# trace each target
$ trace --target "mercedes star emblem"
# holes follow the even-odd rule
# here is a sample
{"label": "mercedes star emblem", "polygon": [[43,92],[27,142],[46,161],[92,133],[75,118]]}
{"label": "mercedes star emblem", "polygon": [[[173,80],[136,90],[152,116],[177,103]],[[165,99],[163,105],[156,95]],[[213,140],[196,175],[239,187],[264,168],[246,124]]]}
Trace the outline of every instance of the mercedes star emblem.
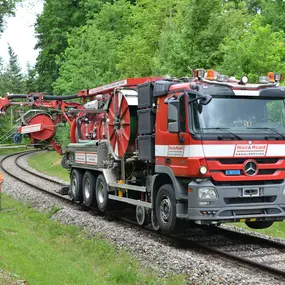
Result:
{"label": "mercedes star emblem", "polygon": [[258,167],[256,162],[253,160],[249,160],[245,162],[244,167],[244,173],[248,176],[252,176],[256,175],[258,171]]}

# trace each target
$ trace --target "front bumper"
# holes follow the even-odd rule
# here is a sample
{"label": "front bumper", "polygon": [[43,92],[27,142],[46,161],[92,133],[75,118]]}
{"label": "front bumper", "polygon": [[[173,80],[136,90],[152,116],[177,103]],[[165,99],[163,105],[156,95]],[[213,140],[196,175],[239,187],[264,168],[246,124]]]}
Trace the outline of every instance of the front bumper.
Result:
{"label": "front bumper", "polygon": [[[275,221],[285,219],[285,198],[283,194],[285,183],[264,185],[226,186],[216,186],[210,181],[204,181],[200,183],[194,182],[188,183],[188,188],[193,190],[188,192],[188,219],[203,224],[214,224],[224,222],[266,221]],[[217,199],[213,199],[209,200],[205,199],[199,199],[198,196],[197,191],[199,187],[211,187],[215,188],[218,195]],[[258,195],[254,196],[245,196],[244,189],[252,189],[259,189]],[[206,201],[207,205],[204,205]]]}

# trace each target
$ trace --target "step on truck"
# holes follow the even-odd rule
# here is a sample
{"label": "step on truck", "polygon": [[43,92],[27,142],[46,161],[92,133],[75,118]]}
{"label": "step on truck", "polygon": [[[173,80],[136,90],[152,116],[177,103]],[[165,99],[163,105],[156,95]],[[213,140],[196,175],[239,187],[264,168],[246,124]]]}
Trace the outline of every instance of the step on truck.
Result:
{"label": "step on truck", "polygon": [[66,148],[64,159],[71,178],[69,194],[74,200],[90,205],[95,205],[102,212],[113,209],[114,201],[134,205],[136,209],[136,218],[139,224],[144,225],[150,216],[153,227],[167,233],[174,232],[181,220],[194,222],[198,224],[214,225],[231,222],[245,222],[250,228],[266,228],[276,221],[282,221],[285,217],[285,127],[284,110],[285,88],[279,86],[281,75],[271,72],[266,76],[260,77],[260,84],[249,84],[246,75],[239,80],[220,74],[213,70],[195,70],[192,78],[173,79],[153,78],[130,78],[91,89],[83,90],[78,94],[87,102],[82,110],[70,110],[76,113],[76,119],[72,122],[70,132],[71,142]]}

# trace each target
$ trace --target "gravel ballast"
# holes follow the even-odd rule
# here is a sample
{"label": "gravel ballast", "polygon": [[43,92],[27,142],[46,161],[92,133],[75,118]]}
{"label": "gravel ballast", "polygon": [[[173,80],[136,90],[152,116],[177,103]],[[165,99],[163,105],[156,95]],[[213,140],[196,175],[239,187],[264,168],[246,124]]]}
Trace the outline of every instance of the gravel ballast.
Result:
{"label": "gravel ballast", "polygon": [[[236,264],[193,251],[176,248],[165,241],[165,239],[149,232],[145,232],[127,225],[121,223],[109,221],[105,218],[101,216],[97,216],[90,212],[82,211],[81,206],[71,205],[57,199],[27,186],[4,174],[4,179],[3,191],[11,197],[29,204],[36,209],[40,211],[48,211],[54,206],[61,209],[52,218],[64,224],[69,224],[76,225],[94,235],[102,236],[119,248],[123,248],[138,258],[145,267],[151,267],[162,276],[166,276],[170,273],[181,273],[187,276],[188,284],[285,284],[285,281],[276,279],[246,268]],[[21,164],[26,165],[25,157],[21,159]],[[46,184],[40,178],[38,183]],[[11,161],[9,168],[15,167]]]}

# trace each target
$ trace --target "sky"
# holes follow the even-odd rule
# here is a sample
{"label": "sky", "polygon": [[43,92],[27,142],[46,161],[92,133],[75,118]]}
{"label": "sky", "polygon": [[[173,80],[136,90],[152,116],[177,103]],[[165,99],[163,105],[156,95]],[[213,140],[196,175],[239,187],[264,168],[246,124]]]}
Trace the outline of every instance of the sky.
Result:
{"label": "sky", "polygon": [[16,14],[15,17],[6,18],[6,28],[0,39],[0,55],[7,63],[9,59],[8,52],[8,42],[18,57],[22,69],[25,73],[27,61],[34,67],[38,54],[38,50],[34,50],[34,47],[37,42],[35,36],[34,26],[36,19],[36,15],[41,13],[43,8],[43,0],[26,0],[17,6]]}

